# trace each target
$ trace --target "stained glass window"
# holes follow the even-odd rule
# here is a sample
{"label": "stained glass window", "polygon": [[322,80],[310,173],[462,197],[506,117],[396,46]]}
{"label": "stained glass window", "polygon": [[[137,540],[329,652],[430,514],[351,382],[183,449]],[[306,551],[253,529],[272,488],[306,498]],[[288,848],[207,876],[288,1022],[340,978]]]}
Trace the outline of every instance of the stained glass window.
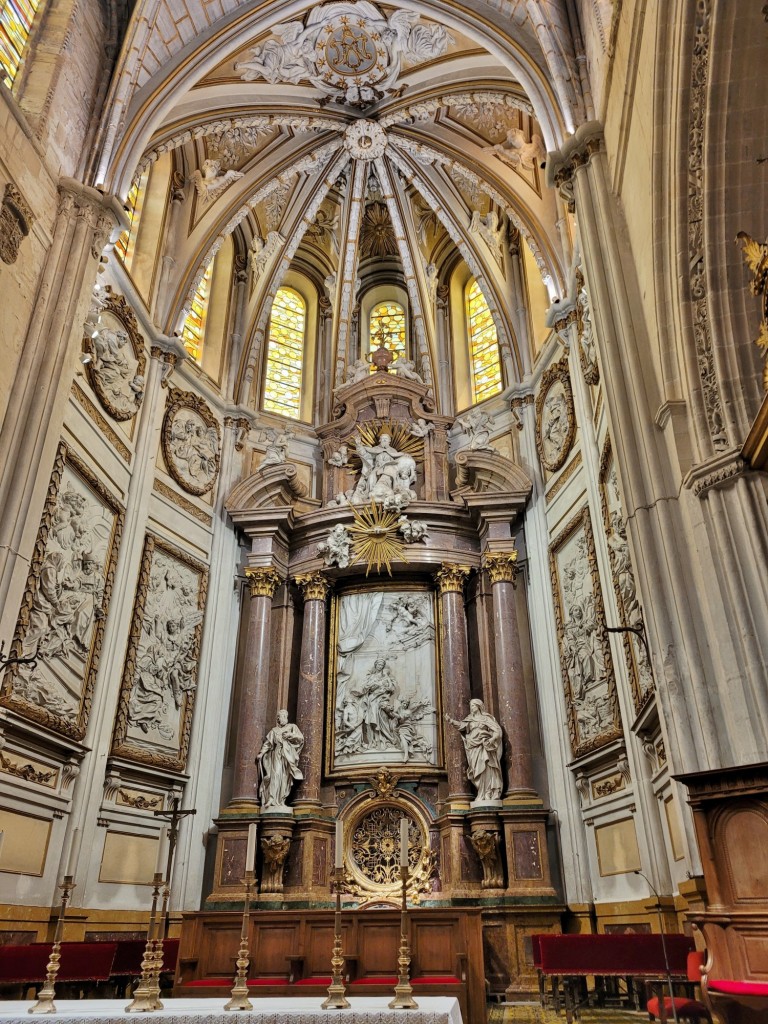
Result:
{"label": "stained glass window", "polygon": [[181,339],[187,351],[193,359],[199,363],[201,362],[203,345],[210,292],[210,286],[213,270],[214,260],[211,260],[195,293],[190,310],[182,326]]}
{"label": "stained glass window", "polygon": [[115,249],[126,267],[129,267],[134,251],[149,172],[145,171],[133,184],[126,199],[125,206],[129,221],[129,228],[121,233],[115,245]]}
{"label": "stained glass window", "polygon": [[293,418],[299,418],[301,410],[301,395],[306,325],[306,308],[302,297],[290,288],[279,288],[272,306],[269,331],[263,409]]}
{"label": "stained glass window", "polygon": [[487,302],[477,282],[472,280],[467,289],[466,298],[473,405],[502,391],[502,376],[497,331]]}
{"label": "stained glass window", "polygon": [[405,310],[399,303],[392,301],[378,303],[371,311],[369,324],[370,348],[372,352],[383,342],[384,346],[396,357],[406,355],[406,321]]}
{"label": "stained glass window", "polygon": [[40,0],[0,0],[0,66],[8,84],[12,85],[18,72],[34,18],[39,6]]}

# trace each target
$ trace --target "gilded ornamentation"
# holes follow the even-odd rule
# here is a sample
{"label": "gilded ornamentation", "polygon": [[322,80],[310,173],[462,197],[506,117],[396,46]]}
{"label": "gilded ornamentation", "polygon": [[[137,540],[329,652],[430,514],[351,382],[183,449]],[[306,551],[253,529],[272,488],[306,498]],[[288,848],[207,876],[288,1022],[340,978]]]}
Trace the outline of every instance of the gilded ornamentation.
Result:
{"label": "gilded ornamentation", "polygon": [[373,775],[369,781],[373,791],[370,795],[385,799],[394,796],[399,779],[400,778],[385,767],[382,767]]}
{"label": "gilded ornamentation", "polygon": [[401,802],[395,803],[382,801],[373,805],[365,803],[363,812],[351,821],[349,831],[350,837],[346,851],[347,877],[346,891],[361,898],[397,898],[401,892],[400,853],[400,821],[404,818],[408,819],[408,854],[409,868],[408,895],[415,901],[420,893],[430,891],[430,878],[434,868],[434,857],[429,847],[427,834],[418,818]]}
{"label": "gilded ornamentation", "polygon": [[435,579],[437,583],[440,594],[455,592],[462,594],[464,586],[471,572],[471,567],[446,563],[442,563],[441,567],[435,574]]}
{"label": "gilded ornamentation", "polygon": [[271,567],[246,567],[245,572],[248,582],[251,598],[262,597],[273,598],[282,581],[278,571]]}
{"label": "gilded ornamentation", "polygon": [[391,577],[391,562],[395,560],[407,561],[404,552],[404,543],[399,534],[401,524],[399,511],[397,507],[388,510],[373,500],[369,506],[352,506],[354,521],[348,529],[352,537],[352,561],[366,563],[366,577],[375,564],[376,573],[381,572],[382,564]]}
{"label": "gilded ornamentation", "polygon": [[263,869],[260,886],[260,893],[283,893],[283,876],[285,865],[291,842],[290,837],[279,835],[273,835],[262,838],[261,844],[263,855]]}
{"label": "gilded ornamentation", "polygon": [[553,479],[546,491],[545,498],[546,503],[550,504],[567,483],[575,474],[582,464],[581,452],[579,450],[559,475]]}
{"label": "gilded ornamentation", "polygon": [[173,771],[184,771],[185,767],[196,694],[199,656],[207,588],[207,567],[186,553],[151,534],[146,534],[123,672],[111,753],[121,757]]}
{"label": "gilded ornamentation", "polygon": [[[768,239],[761,244],[741,230],[737,236],[737,240],[742,246],[744,259],[753,276],[750,286],[750,290],[753,295],[761,299],[761,318],[758,336],[754,343],[760,348],[764,359],[768,353]],[[768,363],[764,365],[763,382],[763,388],[768,393]]]}
{"label": "gilded ornamentation", "polygon": [[498,832],[480,829],[471,833],[470,841],[475,852],[480,860],[483,870],[483,879],[481,884],[483,889],[496,888],[504,888],[503,873],[499,851],[500,837]]}
{"label": "gilded ornamentation", "polygon": [[488,573],[491,584],[506,582],[515,585],[521,569],[517,562],[518,552],[516,549],[507,553],[497,553],[486,551],[482,557],[482,566]]}
{"label": "gilded ornamentation", "polygon": [[10,658],[34,658],[34,664],[8,666],[3,681],[0,702],[27,718],[79,741],[85,734],[100,657],[104,627],[109,606],[124,515],[123,507],[86,464],[62,441],[58,449],[11,648]]}
{"label": "gilded ornamentation", "polygon": [[331,583],[321,572],[317,571],[312,573],[302,574],[294,577],[294,581],[301,590],[305,601],[309,601],[313,600],[324,601],[331,589]]}
{"label": "gilded ornamentation", "polygon": [[554,473],[563,466],[572,448],[576,431],[576,423],[570,377],[568,371],[568,361],[566,356],[543,373],[536,401],[536,444],[543,469]]}
{"label": "gilded ornamentation", "polygon": [[117,795],[116,803],[119,805],[129,806],[138,810],[149,810],[162,809],[164,800],[162,795],[157,795],[149,796],[143,793],[124,789],[119,789]]}
{"label": "gilded ornamentation", "polygon": [[208,493],[214,486],[219,470],[221,439],[221,429],[217,420],[205,402],[196,394],[171,388],[168,395],[168,404],[162,428],[162,445],[164,458],[171,476],[186,492],[199,496]]}
{"label": "gilded ornamentation", "polygon": [[29,763],[21,763],[10,759],[0,752],[0,771],[16,777],[39,785],[50,786],[54,785],[58,775],[58,769],[44,770],[40,765]]}
{"label": "gilded ornamentation", "polygon": [[123,296],[107,291],[106,297],[97,299],[91,313],[97,317],[96,324],[86,323],[87,333],[83,342],[83,350],[91,357],[86,366],[88,380],[102,406],[112,418],[118,421],[128,421],[136,415],[143,399],[146,367],[145,341],[138,328],[136,317]]}
{"label": "gilded ornamentation", "polygon": [[361,227],[360,252],[360,257],[376,257],[381,258],[397,255],[399,250],[394,228],[386,205],[380,201],[367,204]]}
{"label": "gilded ornamentation", "polygon": [[0,213],[0,259],[7,264],[11,264],[16,261],[22,241],[28,235],[34,219],[31,208],[14,184],[9,182],[5,186]]}
{"label": "gilded ornamentation", "polygon": [[626,789],[626,782],[623,776],[618,772],[592,784],[592,791],[595,798],[603,798]]}
{"label": "gilded ornamentation", "polygon": [[550,564],[565,698],[573,756],[579,756],[604,745],[621,736],[621,724],[613,665],[606,627],[594,541],[588,508],[584,508],[570,522],[550,547]]}

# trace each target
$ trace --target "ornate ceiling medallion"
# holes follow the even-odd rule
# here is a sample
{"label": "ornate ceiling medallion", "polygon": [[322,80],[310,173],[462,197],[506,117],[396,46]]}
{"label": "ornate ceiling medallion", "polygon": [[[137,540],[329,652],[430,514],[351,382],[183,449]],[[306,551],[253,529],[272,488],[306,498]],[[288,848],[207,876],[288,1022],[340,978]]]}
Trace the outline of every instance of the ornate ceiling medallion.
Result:
{"label": "ornate ceiling medallion", "polygon": [[442,55],[454,40],[442,25],[419,24],[419,15],[413,12],[396,11],[387,17],[365,0],[354,3],[340,2],[314,8],[305,22],[295,21],[275,26],[272,37],[262,44],[251,49],[249,59],[235,63],[235,69],[245,81],[267,80],[270,84],[311,82],[328,99],[361,108],[393,93],[403,63],[419,63]]}
{"label": "ornate ceiling medallion", "polygon": [[345,132],[344,147],[354,159],[366,161],[375,160],[384,154],[387,143],[387,137],[385,132],[376,122],[365,119],[361,119],[349,125]]}
{"label": "ornate ceiling medallion", "polygon": [[392,222],[385,204],[377,202],[372,202],[366,208],[362,225],[360,247],[361,257],[383,257],[398,255],[398,247]]}

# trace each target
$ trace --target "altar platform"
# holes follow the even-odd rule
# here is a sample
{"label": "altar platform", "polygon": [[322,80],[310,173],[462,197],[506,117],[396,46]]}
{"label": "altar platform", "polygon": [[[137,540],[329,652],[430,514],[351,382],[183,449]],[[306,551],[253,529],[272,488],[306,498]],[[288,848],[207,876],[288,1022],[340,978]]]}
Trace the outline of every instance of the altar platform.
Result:
{"label": "altar platform", "polygon": [[[352,997],[350,1009],[322,1010],[322,999],[309,997],[262,998],[255,1000],[253,1011],[225,1012],[221,999],[164,999],[164,1009],[150,1014],[125,1014],[126,1000],[55,1000],[57,1013],[44,1016],[45,1021],[67,1024],[123,1024],[131,1020],[162,1019],[163,1024],[222,1024],[226,1021],[243,1024],[324,1024],[338,1019],[345,1024],[401,1024],[405,1016],[409,1024],[463,1024],[458,1000],[453,997],[424,997],[418,1000],[420,1008],[407,1011],[388,1009],[389,997]],[[30,1001],[0,1001],[0,1024],[28,1024],[37,1018],[29,1014]]]}

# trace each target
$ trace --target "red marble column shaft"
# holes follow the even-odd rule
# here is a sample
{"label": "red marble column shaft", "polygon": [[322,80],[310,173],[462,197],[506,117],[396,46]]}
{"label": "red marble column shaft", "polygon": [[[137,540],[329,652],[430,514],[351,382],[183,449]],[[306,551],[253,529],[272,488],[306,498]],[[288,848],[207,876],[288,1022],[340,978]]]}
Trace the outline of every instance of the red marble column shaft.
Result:
{"label": "red marble column shaft", "polygon": [[296,793],[294,804],[319,806],[323,755],[323,717],[324,711],[326,648],[326,598],[330,590],[330,583],[319,571],[294,578],[304,595],[304,613],[301,646],[297,702],[297,724],[304,737],[304,745],[299,761],[299,768],[303,776]]}
{"label": "red marble column shaft", "polygon": [[[470,692],[467,630],[463,588],[470,571],[468,567],[444,564],[436,574],[441,599],[441,650],[444,711],[452,719],[462,721],[467,715]],[[457,729],[448,722],[444,722],[445,753],[449,792],[449,802],[466,802],[472,795],[466,775],[466,757],[461,735]]]}
{"label": "red marble column shaft", "polygon": [[237,727],[231,804],[237,804],[255,808],[258,803],[258,773],[256,757],[264,741],[270,661],[270,636],[272,599],[281,581],[279,575],[273,568],[246,569],[250,587],[250,604],[242,689],[237,715]]}
{"label": "red marble column shaft", "polygon": [[499,719],[504,735],[504,760],[507,770],[507,785],[505,796],[535,796],[533,785],[532,758],[527,699],[515,599],[516,553],[489,553],[485,555],[483,562],[491,580],[492,592]]}

